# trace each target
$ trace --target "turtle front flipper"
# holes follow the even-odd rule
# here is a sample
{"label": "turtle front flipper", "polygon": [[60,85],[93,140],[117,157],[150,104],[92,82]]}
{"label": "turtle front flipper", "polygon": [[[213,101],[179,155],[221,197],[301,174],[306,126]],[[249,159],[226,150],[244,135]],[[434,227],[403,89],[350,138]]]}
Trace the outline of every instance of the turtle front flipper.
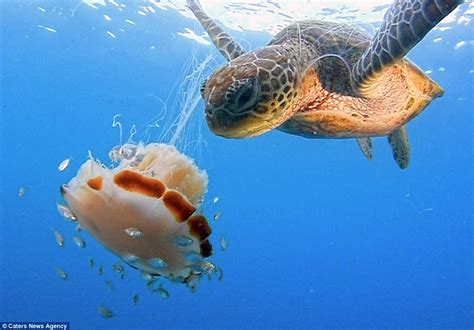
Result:
{"label": "turtle front flipper", "polygon": [[363,138],[356,138],[356,140],[362,152],[368,160],[372,160],[373,156],[372,145],[372,141],[370,137],[367,137]]}
{"label": "turtle front flipper", "polygon": [[406,127],[403,126],[388,135],[388,141],[392,149],[393,156],[399,167],[403,169],[407,168],[409,164],[410,154],[410,149]]}
{"label": "turtle front flipper", "polygon": [[353,76],[356,87],[360,90],[364,87],[371,84],[371,79],[376,77],[384,68],[391,65],[402,58],[438,23],[459,5],[464,1],[462,0],[395,0],[386,13],[379,29],[373,38],[370,44],[356,64],[353,69]]}
{"label": "turtle front flipper", "polygon": [[245,53],[241,46],[228,34],[213,20],[205,13],[197,0],[187,0],[188,6],[208,34],[214,44],[223,56],[229,61],[230,61]]}

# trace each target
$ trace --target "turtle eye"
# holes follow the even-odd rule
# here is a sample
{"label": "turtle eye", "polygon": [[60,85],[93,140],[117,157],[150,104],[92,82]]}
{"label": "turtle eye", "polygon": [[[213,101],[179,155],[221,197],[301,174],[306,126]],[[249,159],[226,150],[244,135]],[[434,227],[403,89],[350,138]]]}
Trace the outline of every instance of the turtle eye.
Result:
{"label": "turtle eye", "polygon": [[241,112],[249,109],[256,105],[260,91],[260,83],[257,77],[252,77],[247,80],[234,94],[234,101],[237,108],[238,112]]}

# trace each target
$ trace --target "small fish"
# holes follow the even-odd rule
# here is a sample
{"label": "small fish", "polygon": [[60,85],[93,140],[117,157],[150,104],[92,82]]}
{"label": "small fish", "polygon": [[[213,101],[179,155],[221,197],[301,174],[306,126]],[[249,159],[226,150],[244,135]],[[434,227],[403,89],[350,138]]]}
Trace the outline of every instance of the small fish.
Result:
{"label": "small fish", "polygon": [[216,267],[217,268],[213,263],[209,262],[205,261],[207,262],[203,262],[195,264],[189,266],[189,268],[197,272],[202,273],[209,276],[216,271]]}
{"label": "small fish", "polygon": [[183,235],[179,236],[176,236],[174,239],[174,243],[179,246],[181,247],[185,247],[190,245],[193,243],[193,239],[190,238],[190,237]]}
{"label": "small fish", "polygon": [[74,221],[78,221],[76,217],[68,207],[62,204],[58,203],[57,204],[57,208],[60,215],[68,220]]}
{"label": "small fish", "polygon": [[134,157],[136,156],[138,147],[136,146],[138,145],[130,144],[125,144],[120,147],[119,152],[120,155],[123,159],[130,160]]}
{"label": "small fish", "polygon": [[122,264],[119,262],[118,262],[114,264],[113,265],[112,267],[114,271],[120,274],[120,273],[124,272],[124,268]]}
{"label": "small fish", "polygon": [[137,294],[136,293],[133,297],[133,304],[136,305],[139,303],[139,295]]}
{"label": "small fish", "polygon": [[75,228],[76,233],[77,232],[81,232],[82,231],[82,227],[78,224]]}
{"label": "small fish", "polygon": [[121,145],[116,145],[118,146],[113,147],[111,151],[110,151],[108,155],[112,162],[119,162],[121,160],[120,151]]}
{"label": "small fish", "polygon": [[121,273],[120,276],[121,280],[124,280],[125,278],[125,273]]}
{"label": "small fish", "polygon": [[63,236],[55,229],[53,229],[53,231],[55,238],[56,242],[60,247],[64,247],[65,242]]}
{"label": "small fish", "polygon": [[140,258],[130,253],[127,253],[123,255],[122,258],[125,262],[129,264],[133,264],[139,261],[140,259]]}
{"label": "small fish", "polygon": [[103,275],[103,267],[101,264],[98,269],[98,275],[101,276]]}
{"label": "small fish", "polygon": [[113,312],[103,305],[100,305],[98,310],[102,317],[108,319],[108,318],[112,318],[114,316]]}
{"label": "small fish", "polygon": [[124,230],[125,233],[134,239],[138,239],[143,237],[144,236],[142,232],[136,228],[128,228]]}
{"label": "small fish", "polygon": [[168,291],[166,290],[160,285],[157,289],[156,289],[152,291],[158,294],[164,299],[168,299],[169,297],[170,296]]}
{"label": "small fish", "polygon": [[222,269],[220,267],[216,267],[215,272],[216,276],[217,274],[218,280],[220,283],[223,279],[224,274]]}
{"label": "small fish", "polygon": [[189,251],[184,253],[183,254],[184,258],[190,262],[201,262],[202,260],[202,256],[197,252],[193,251]]}
{"label": "small fish", "polygon": [[148,264],[153,267],[158,268],[165,268],[169,265],[162,259],[157,257],[158,258],[153,258],[148,260]]}
{"label": "small fish", "polygon": [[94,268],[95,263],[93,258],[91,257],[89,257],[89,266],[90,268]]}
{"label": "small fish", "polygon": [[194,273],[187,277],[185,281],[186,287],[193,293],[197,291],[198,286],[201,276],[200,274],[196,273]]}
{"label": "small fish", "polygon": [[152,274],[151,276],[151,274],[144,271],[141,271],[141,275],[142,279],[143,279],[148,282],[152,281],[154,278]]}
{"label": "small fish", "polygon": [[86,242],[81,237],[77,236],[73,236],[73,238],[72,238],[77,247],[81,248],[85,248],[86,246]]}
{"label": "small fish", "polygon": [[156,279],[151,279],[153,280],[148,281],[146,285],[147,289],[148,289],[152,290],[154,285],[157,281]]}
{"label": "small fish", "polygon": [[61,172],[65,171],[69,166],[71,161],[71,160],[70,156],[69,158],[65,159],[59,164],[58,169]]}
{"label": "small fish", "polygon": [[213,198],[213,202],[215,205],[218,201],[219,203],[220,198],[216,196],[216,197]]}
{"label": "small fish", "polygon": [[27,187],[20,187],[18,193],[19,198],[23,198],[25,194],[27,189],[25,188]]}
{"label": "small fish", "polygon": [[113,291],[113,284],[111,280],[105,280],[104,282],[106,286],[110,293],[111,292]]}
{"label": "small fish", "polygon": [[217,221],[218,221],[221,215],[221,213],[220,212],[216,212],[213,217],[214,220]]}
{"label": "small fish", "polygon": [[222,251],[225,251],[228,247],[228,241],[223,237],[225,236],[221,236],[220,239],[220,246]]}
{"label": "small fish", "polygon": [[67,280],[68,276],[66,272],[62,269],[58,267],[57,266],[56,271],[57,273],[60,278],[64,280]]}

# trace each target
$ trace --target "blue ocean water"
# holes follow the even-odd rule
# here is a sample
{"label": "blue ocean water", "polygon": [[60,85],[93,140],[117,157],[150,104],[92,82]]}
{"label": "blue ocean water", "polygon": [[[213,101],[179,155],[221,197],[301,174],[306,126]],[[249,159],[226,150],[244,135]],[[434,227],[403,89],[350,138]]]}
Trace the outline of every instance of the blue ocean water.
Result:
{"label": "blue ocean water", "polygon": [[[8,1],[0,1],[1,55],[0,270],[0,321],[69,321],[72,329],[188,329],[437,328],[470,329],[474,326],[473,267],[473,72],[474,67],[472,42],[454,51],[456,42],[473,39],[472,23],[455,25],[443,34],[443,45],[431,42],[440,31],[434,31],[410,53],[410,58],[424,69],[433,69],[432,76],[447,92],[408,125],[412,154],[410,167],[402,172],[395,164],[385,138],[375,139],[375,159],[368,163],[353,140],[309,140],[275,131],[249,140],[227,140],[213,135],[203,122],[202,137],[207,143],[196,162],[209,173],[210,183],[207,201],[219,195],[219,203],[207,203],[205,211],[210,219],[217,210],[223,215],[213,224],[216,255],[211,259],[224,270],[223,282],[203,280],[196,294],[169,283],[170,299],[164,300],[148,291],[138,273],[129,269],[123,282],[110,267],[118,259],[85,234],[88,247],[78,250],[70,240],[75,230],[56,213],[60,185],[72,179],[90,149],[95,156],[106,160],[108,151],[119,142],[117,129],[111,127],[112,117],[120,112],[125,135],[134,123],[143,124],[155,116],[161,106],[155,97],[166,99],[184,64],[192,55],[202,60],[211,52],[219,65],[225,62],[214,49],[177,36],[175,32],[196,24],[172,9],[145,16],[114,11],[111,23],[101,19],[102,14],[110,15],[111,5],[94,10],[83,5],[70,15],[77,1]],[[264,45],[271,37],[264,33],[246,32],[238,34],[256,47]],[[51,227],[63,232],[67,246],[58,248]],[[116,314],[112,319],[103,319],[97,309],[102,303]],[[57,169],[58,163],[71,155],[72,166],[61,174]],[[140,22],[121,33],[118,29],[126,18]],[[220,253],[218,240],[221,234],[229,241],[229,249]],[[65,282],[55,272],[59,266],[70,276]],[[96,269],[89,269],[88,256],[96,259]],[[114,289],[110,293],[103,280],[112,280]],[[111,27],[118,31],[115,39],[106,34]],[[104,264],[104,276],[97,275],[98,264]],[[141,301],[134,306],[132,296],[138,292]],[[18,197],[19,188],[27,188],[22,199]],[[37,26],[55,27],[56,34]]]}

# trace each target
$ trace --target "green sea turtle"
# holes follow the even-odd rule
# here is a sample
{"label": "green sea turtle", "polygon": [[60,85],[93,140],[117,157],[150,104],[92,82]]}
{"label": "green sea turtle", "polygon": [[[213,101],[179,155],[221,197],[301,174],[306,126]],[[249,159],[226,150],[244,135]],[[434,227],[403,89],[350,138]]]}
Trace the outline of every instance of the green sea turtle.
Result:
{"label": "green sea turtle", "polygon": [[379,29],[373,37],[356,26],[313,20],[297,22],[284,29],[266,46],[248,53],[206,14],[197,0],[187,0],[188,5],[217,48],[229,62],[214,72],[203,85],[201,91],[205,104],[206,119],[209,127],[215,134],[229,138],[242,138],[256,136],[275,128],[288,133],[310,138],[356,138],[361,149],[367,158],[372,159],[372,136],[387,136],[395,159],[400,168],[407,168],[409,161],[409,145],[405,124],[416,116],[435,98],[443,95],[443,89],[409,60],[404,57],[432,28],[460,4],[463,0],[396,0],[389,8]]}

